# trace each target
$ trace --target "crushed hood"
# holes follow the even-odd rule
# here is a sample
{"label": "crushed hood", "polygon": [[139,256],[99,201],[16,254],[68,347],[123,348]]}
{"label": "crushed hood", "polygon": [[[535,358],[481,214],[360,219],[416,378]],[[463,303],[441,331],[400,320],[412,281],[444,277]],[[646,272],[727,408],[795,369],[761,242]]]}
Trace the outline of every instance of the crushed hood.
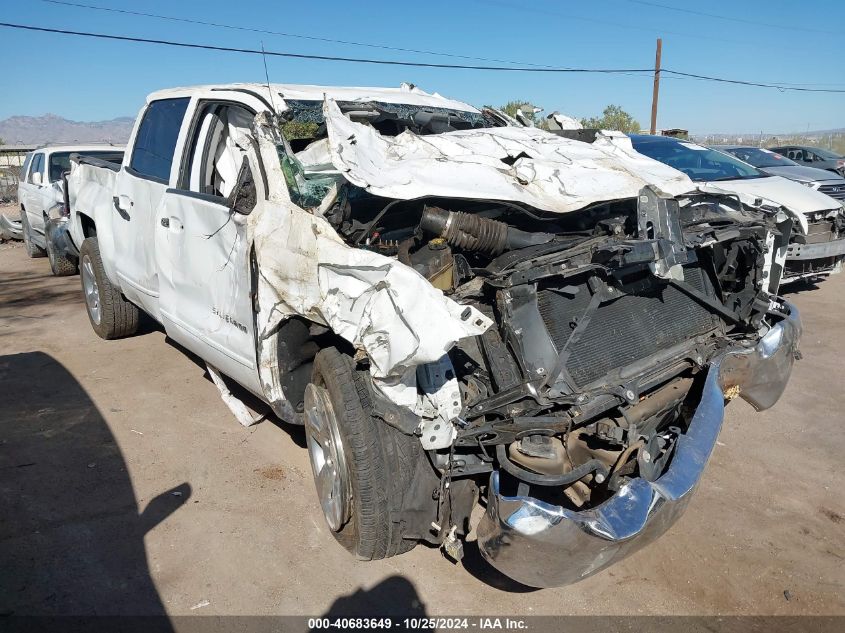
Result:
{"label": "crushed hood", "polygon": [[635,197],[643,186],[650,185],[667,195],[680,195],[694,190],[695,186],[685,174],[636,152],[627,137],[619,133],[601,132],[593,144],[560,137],[538,129],[508,127],[467,130],[422,136],[407,131],[394,137],[381,136],[374,128],[348,119],[333,100],[325,99],[324,106],[332,164],[351,182],[375,195],[399,199],[411,199],[427,196],[505,200],[525,204],[548,212],[563,213],[579,210],[594,203]]}

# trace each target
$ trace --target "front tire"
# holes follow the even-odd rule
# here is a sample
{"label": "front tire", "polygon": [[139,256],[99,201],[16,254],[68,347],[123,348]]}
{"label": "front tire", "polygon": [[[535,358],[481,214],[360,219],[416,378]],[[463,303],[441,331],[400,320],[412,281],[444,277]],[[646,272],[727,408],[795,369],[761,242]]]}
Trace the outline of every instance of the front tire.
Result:
{"label": "front tire", "polygon": [[80,251],[80,274],[85,301],[90,323],[97,335],[104,339],[114,339],[132,335],[137,331],[139,318],[139,309],[133,304],[125,300],[117,289],[113,287],[105,273],[96,237],[88,237],[82,244]]}
{"label": "front tire", "polygon": [[31,229],[26,212],[21,209],[21,218],[23,238],[27,255],[31,258],[39,258],[47,256],[45,250],[35,244],[32,240]]}
{"label": "front tire", "polygon": [[408,533],[412,522],[404,516],[406,510],[415,505],[413,486],[415,477],[430,476],[430,467],[418,439],[404,434],[371,415],[372,407],[370,394],[365,375],[355,369],[352,359],[333,348],[320,351],[315,358],[312,382],[305,391],[305,430],[312,470],[324,515],[336,540],[359,559],[370,560],[385,558],[411,550],[418,543],[419,535]]}

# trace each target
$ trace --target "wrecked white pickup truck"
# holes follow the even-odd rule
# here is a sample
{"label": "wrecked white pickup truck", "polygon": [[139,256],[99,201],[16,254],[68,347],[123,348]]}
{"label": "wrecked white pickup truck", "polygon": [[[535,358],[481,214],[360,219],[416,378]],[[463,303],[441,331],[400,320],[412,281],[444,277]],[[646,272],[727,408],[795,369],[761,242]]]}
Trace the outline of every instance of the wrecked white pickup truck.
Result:
{"label": "wrecked white pickup truck", "polygon": [[410,86],[392,89],[240,84],[168,90],[152,94],[140,114],[122,165],[78,157],[67,180],[73,228],[81,237],[82,282],[91,325],[103,339],[131,335],[141,309],[163,324],[169,336],[263,400],[285,421],[304,424],[320,504],[335,538],[361,559],[381,558],[406,551],[421,541],[442,545],[459,558],[473,507],[481,498],[487,509],[476,529],[481,554],[500,571],[530,586],[554,586],[576,581],[611,564],[665,532],[687,505],[717,439],[726,401],[741,395],[760,410],[774,405],[788,381],[802,328],[796,309],[776,296],[792,220],[783,210],[719,191],[698,190],[684,174],[633,151],[628,138],[606,134],[587,144],[531,128],[502,127],[503,118]]}

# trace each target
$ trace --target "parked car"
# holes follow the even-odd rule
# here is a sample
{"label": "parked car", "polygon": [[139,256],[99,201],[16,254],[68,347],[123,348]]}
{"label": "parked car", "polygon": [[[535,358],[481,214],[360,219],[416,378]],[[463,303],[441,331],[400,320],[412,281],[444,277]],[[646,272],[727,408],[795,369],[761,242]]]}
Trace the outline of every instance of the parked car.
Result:
{"label": "parked car", "polygon": [[818,278],[840,272],[845,254],[845,209],[841,202],[817,191],[781,177],[770,175],[729,154],[690,142],[661,136],[631,135],[633,146],[639,152],[684,172],[700,187],[707,186],[758,197],[775,205],[779,205],[805,217],[807,222],[798,222],[789,244],[782,283]]}
{"label": "parked car", "polygon": [[841,201],[845,200],[845,178],[826,170],[802,165],[770,150],[756,147],[724,145],[725,146],[711,146],[715,149],[729,153],[769,175],[780,176],[812,188],[833,198]]}
{"label": "parked car", "polygon": [[18,200],[20,205],[22,230],[27,253],[31,257],[48,256],[53,275],[67,275],[76,273],[78,252],[66,234],[67,211],[65,207],[62,175],[70,169],[70,156],[75,153],[83,152],[87,155],[121,161],[123,148],[111,145],[96,144],[92,145],[48,145],[37,149],[27,155],[18,185]]}
{"label": "parked car", "polygon": [[459,559],[473,508],[482,492],[487,506],[477,530],[481,555],[504,573],[532,587],[562,585],[597,572],[659,536],[681,515],[701,477],[722,425],[725,401],[740,395],[760,410],[774,405],[788,381],[801,330],[799,312],[777,295],[787,238],[778,227],[791,222],[786,212],[762,204],[752,195],[696,192],[688,176],[637,153],[626,136],[608,132],[591,144],[558,137],[534,128],[509,127],[471,106],[405,85],[399,89],[239,84],[153,92],[140,112],[121,166],[79,157],[67,178],[72,235],[81,241],[81,281],[91,326],[104,340],[132,335],[143,310],[163,325],[169,337],[204,359],[230,408],[244,425],[253,421],[222,381],[224,375],[261,398],[286,422],[304,424],[318,498],[331,534],[361,560],[393,556],[426,541]]}
{"label": "parked car", "polygon": [[831,171],[840,175],[845,176],[845,157],[826,149],[810,146],[801,146],[790,145],[773,147],[770,149],[800,164]]}

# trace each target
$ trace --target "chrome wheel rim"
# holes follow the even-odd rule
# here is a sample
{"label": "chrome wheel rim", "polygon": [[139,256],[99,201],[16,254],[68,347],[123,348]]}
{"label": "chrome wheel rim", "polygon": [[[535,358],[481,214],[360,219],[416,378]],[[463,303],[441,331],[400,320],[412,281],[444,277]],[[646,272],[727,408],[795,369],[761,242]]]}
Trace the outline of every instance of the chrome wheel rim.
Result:
{"label": "chrome wheel rim", "polygon": [[99,290],[94,272],[92,263],[88,255],[84,255],[82,262],[81,273],[82,278],[83,290],[85,295],[86,305],[90,316],[95,325],[99,325],[101,320]]}
{"label": "chrome wheel rim", "polygon": [[349,518],[351,502],[351,491],[345,455],[339,431],[338,421],[326,389],[310,383],[305,392],[305,423],[306,437],[311,465],[319,500],[328,525],[335,532],[339,531]]}

